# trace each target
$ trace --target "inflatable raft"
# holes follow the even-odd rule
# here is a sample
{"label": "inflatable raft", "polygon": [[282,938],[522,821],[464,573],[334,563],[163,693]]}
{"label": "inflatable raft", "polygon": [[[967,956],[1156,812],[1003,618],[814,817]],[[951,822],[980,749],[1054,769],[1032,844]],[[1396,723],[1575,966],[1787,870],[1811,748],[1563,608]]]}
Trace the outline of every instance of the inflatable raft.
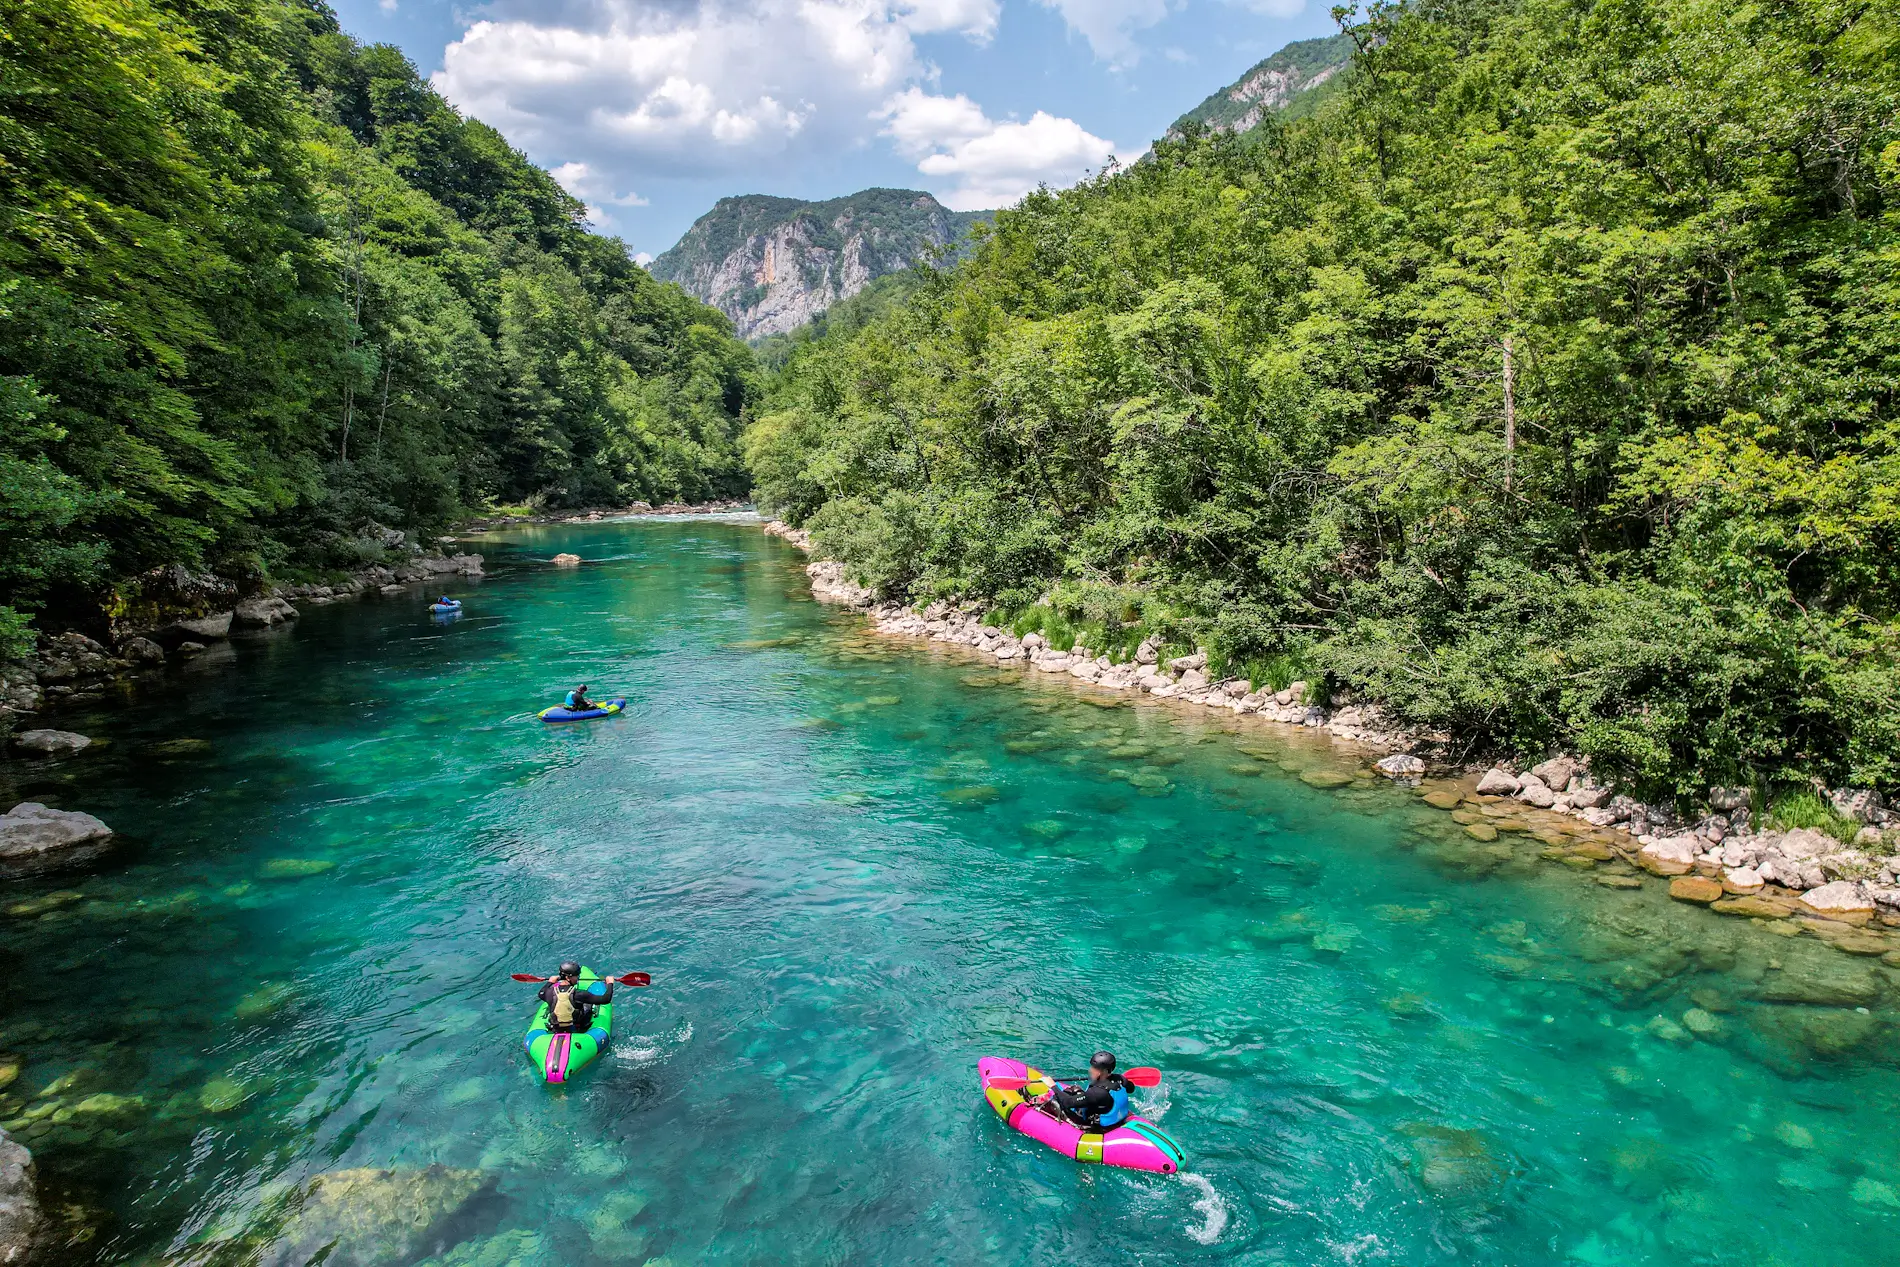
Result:
{"label": "inflatable raft", "polygon": [[[548,1029],[549,1005],[540,1001],[524,1041],[525,1051],[548,1084],[563,1083],[609,1047],[612,1003],[597,1005],[591,1028],[585,1032],[553,1033]],[[591,968],[582,967],[578,989],[597,997],[606,993],[603,981]]]}
{"label": "inflatable raft", "polygon": [[[1075,1160],[1165,1174],[1175,1173],[1184,1165],[1185,1156],[1179,1145],[1155,1124],[1136,1115],[1106,1132],[1092,1133],[1027,1102],[1026,1096],[1039,1096],[1061,1084],[1020,1061],[986,1056],[978,1062],[979,1077],[987,1102],[1009,1126]],[[1028,1080],[1025,1089],[992,1087],[992,1079]]]}
{"label": "inflatable raft", "polygon": [[432,603],[428,609],[435,614],[447,614],[461,611],[462,607],[460,600],[452,600],[447,603]]}
{"label": "inflatable raft", "polygon": [[594,709],[575,711],[562,706],[555,706],[544,710],[538,714],[539,719],[548,723],[555,723],[581,721],[614,715],[623,711],[627,703],[627,699],[623,697],[612,700]]}

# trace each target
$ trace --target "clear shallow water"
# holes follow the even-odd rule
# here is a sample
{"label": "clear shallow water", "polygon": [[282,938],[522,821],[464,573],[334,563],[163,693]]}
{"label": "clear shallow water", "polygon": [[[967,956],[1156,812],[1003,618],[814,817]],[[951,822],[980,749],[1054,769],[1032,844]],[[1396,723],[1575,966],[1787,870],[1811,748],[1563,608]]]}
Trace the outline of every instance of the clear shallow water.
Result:
{"label": "clear shallow water", "polygon": [[[1845,955],[1541,861],[1525,837],[1481,845],[1404,791],[1370,783],[1321,792],[1290,772],[1337,759],[1238,724],[1152,705],[1097,708],[1081,690],[866,634],[859,619],[811,604],[794,553],[750,526],[697,521],[524,531],[484,546],[494,575],[464,590],[468,615],[439,626],[414,597],[310,609],[292,631],[239,643],[122,710],[58,718],[112,742],[73,764],[0,766],[13,794],[97,812],[132,838],[100,873],[10,885],[0,931],[0,1054],[23,1062],[0,1119],[102,1093],[137,1099],[39,1118],[26,1132],[69,1244],[54,1262],[131,1261],[238,1234],[290,1186],[325,1169],[441,1163],[493,1172],[501,1198],[483,1214],[494,1261],[562,1263],[1824,1263],[1896,1261],[1900,1171],[1889,968]],[[1190,1175],[1164,1178],[1078,1166],[1003,1128],[975,1094],[974,1060],[994,1052],[1075,1065],[1101,1044],[1168,1072],[1147,1107],[1188,1150]],[[507,979],[573,957],[655,978],[616,1010],[616,1049],[566,1090],[540,1086],[518,1050],[531,990]],[[531,719],[577,679],[634,701],[626,718],[553,729]],[[1756,1003],[1764,983],[1792,981],[1818,1005]],[[595,562],[574,573],[534,563],[564,548]],[[1680,1022],[1698,1005],[1714,1027],[1698,1040]],[[77,1008],[56,993],[77,986],[101,1001]]]}

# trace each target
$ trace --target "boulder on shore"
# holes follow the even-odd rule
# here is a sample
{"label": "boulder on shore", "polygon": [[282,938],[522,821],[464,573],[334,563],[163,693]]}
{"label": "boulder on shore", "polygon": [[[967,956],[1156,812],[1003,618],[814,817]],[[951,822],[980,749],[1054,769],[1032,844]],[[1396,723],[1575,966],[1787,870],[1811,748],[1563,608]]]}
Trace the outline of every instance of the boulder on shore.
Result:
{"label": "boulder on shore", "polygon": [[297,1211],[259,1260],[259,1267],[303,1267],[320,1261],[327,1267],[386,1267],[439,1254],[480,1231],[482,1200],[494,1191],[495,1177],[481,1170],[453,1169],[438,1164],[419,1169],[358,1168],[321,1174],[309,1181],[299,1196]]}
{"label": "boulder on shore", "polygon": [[29,1150],[0,1131],[0,1265],[20,1264],[26,1260],[41,1217],[36,1195],[33,1159]]}
{"label": "boulder on shore", "polygon": [[107,825],[93,815],[51,809],[40,803],[22,802],[0,817],[0,876],[13,877],[27,875],[95,857],[104,851],[113,833]]}
{"label": "boulder on shore", "polygon": [[1374,764],[1374,769],[1390,778],[1416,778],[1422,776],[1425,770],[1425,764],[1422,759],[1410,754],[1394,754],[1383,758]]}
{"label": "boulder on shore", "polygon": [[1517,776],[1511,774],[1498,767],[1493,767],[1482,776],[1476,786],[1477,793],[1481,795],[1490,795],[1513,796],[1517,793],[1520,782]]}
{"label": "boulder on shore", "polygon": [[1858,884],[1844,880],[1838,880],[1807,891],[1798,900],[1800,906],[1812,913],[1826,918],[1853,923],[1864,923],[1874,914],[1874,902],[1862,890]]}
{"label": "boulder on shore", "polygon": [[1579,771],[1578,763],[1575,759],[1567,756],[1558,756],[1534,766],[1530,772],[1555,792],[1561,792],[1566,788],[1570,781]]}
{"label": "boulder on shore", "polygon": [[233,614],[234,623],[239,627],[254,628],[265,628],[296,620],[299,614],[296,608],[282,597],[263,597],[246,601],[238,605]]}
{"label": "boulder on shore", "polygon": [[120,653],[126,658],[138,664],[153,665],[162,665],[166,657],[163,647],[151,639],[136,636],[128,639],[119,646]]}
{"label": "boulder on shore", "polygon": [[228,638],[235,612],[229,611],[217,615],[177,621],[159,632],[159,637],[171,640],[185,640],[204,641]]}
{"label": "boulder on shore", "polygon": [[1534,773],[1524,775],[1520,780],[1516,795],[1520,799],[1537,808],[1549,808],[1555,803],[1555,796],[1550,786]]}
{"label": "boulder on shore", "polygon": [[1681,876],[1693,871],[1697,850],[1695,838],[1687,836],[1675,836],[1645,844],[1638,855],[1638,861],[1643,868],[1658,876]]}
{"label": "boulder on shore", "polygon": [[13,741],[16,746],[25,750],[51,756],[73,755],[90,746],[93,741],[88,737],[78,733],[52,729],[32,729],[15,734]]}

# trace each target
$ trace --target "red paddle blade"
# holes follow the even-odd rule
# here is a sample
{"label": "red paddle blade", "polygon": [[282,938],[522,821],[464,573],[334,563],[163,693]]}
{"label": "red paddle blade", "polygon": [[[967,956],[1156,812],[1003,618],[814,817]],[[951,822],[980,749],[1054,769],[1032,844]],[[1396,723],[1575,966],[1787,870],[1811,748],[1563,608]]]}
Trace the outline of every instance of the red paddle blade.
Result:
{"label": "red paddle blade", "polygon": [[516,972],[511,974],[513,980],[524,982],[539,982],[546,979],[541,976],[536,974]]}
{"label": "red paddle blade", "polygon": [[1159,1085],[1162,1078],[1161,1072],[1158,1068],[1150,1067],[1137,1067],[1122,1071],[1123,1079],[1133,1085],[1151,1088]]}
{"label": "red paddle blade", "polygon": [[1025,1089],[1028,1084],[1028,1079],[1016,1077],[994,1077],[988,1080],[987,1088],[997,1090],[1008,1090],[1019,1091]]}
{"label": "red paddle blade", "polygon": [[650,985],[651,981],[650,973],[642,972],[631,972],[614,979],[621,984],[636,987],[645,987]]}

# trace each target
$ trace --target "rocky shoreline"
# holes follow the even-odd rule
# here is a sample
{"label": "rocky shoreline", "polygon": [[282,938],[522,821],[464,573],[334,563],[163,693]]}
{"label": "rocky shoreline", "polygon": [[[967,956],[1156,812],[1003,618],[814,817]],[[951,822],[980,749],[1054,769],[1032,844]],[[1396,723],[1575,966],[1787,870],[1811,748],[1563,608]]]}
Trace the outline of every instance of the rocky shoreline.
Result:
{"label": "rocky shoreline", "polygon": [[[1206,650],[1165,660],[1152,642],[1143,642],[1132,659],[1118,663],[1081,645],[1064,649],[984,623],[976,607],[937,602],[921,611],[878,598],[846,577],[841,562],[814,559],[806,567],[815,599],[864,611],[877,632],[963,647],[996,664],[1070,677],[1101,690],[1128,692],[1325,734],[1340,742],[1388,754],[1368,763],[1380,775],[1413,786],[1428,805],[1446,812],[1480,842],[1511,830],[1549,838],[1551,860],[1574,865],[1613,861],[1670,881],[1670,897],[1724,914],[1766,921],[1791,921],[1795,932],[1809,931],[1850,954],[1880,955],[1900,967],[1900,939],[1881,930],[1900,927],[1900,818],[1886,808],[1878,792],[1851,789],[1828,794],[1836,812],[1863,825],[1851,843],[1813,829],[1775,830],[1761,826],[1749,789],[1711,788],[1707,814],[1687,822],[1670,807],[1643,803],[1592,777],[1586,761],[1562,754],[1521,771],[1508,765],[1466,770],[1429,759],[1447,749],[1449,736],[1409,732],[1371,705],[1350,704],[1330,710],[1307,703],[1305,682],[1278,691],[1256,690],[1245,679],[1210,680]],[[809,552],[809,534],[773,520],[763,530]],[[1642,881],[1605,875],[1610,888]]]}

